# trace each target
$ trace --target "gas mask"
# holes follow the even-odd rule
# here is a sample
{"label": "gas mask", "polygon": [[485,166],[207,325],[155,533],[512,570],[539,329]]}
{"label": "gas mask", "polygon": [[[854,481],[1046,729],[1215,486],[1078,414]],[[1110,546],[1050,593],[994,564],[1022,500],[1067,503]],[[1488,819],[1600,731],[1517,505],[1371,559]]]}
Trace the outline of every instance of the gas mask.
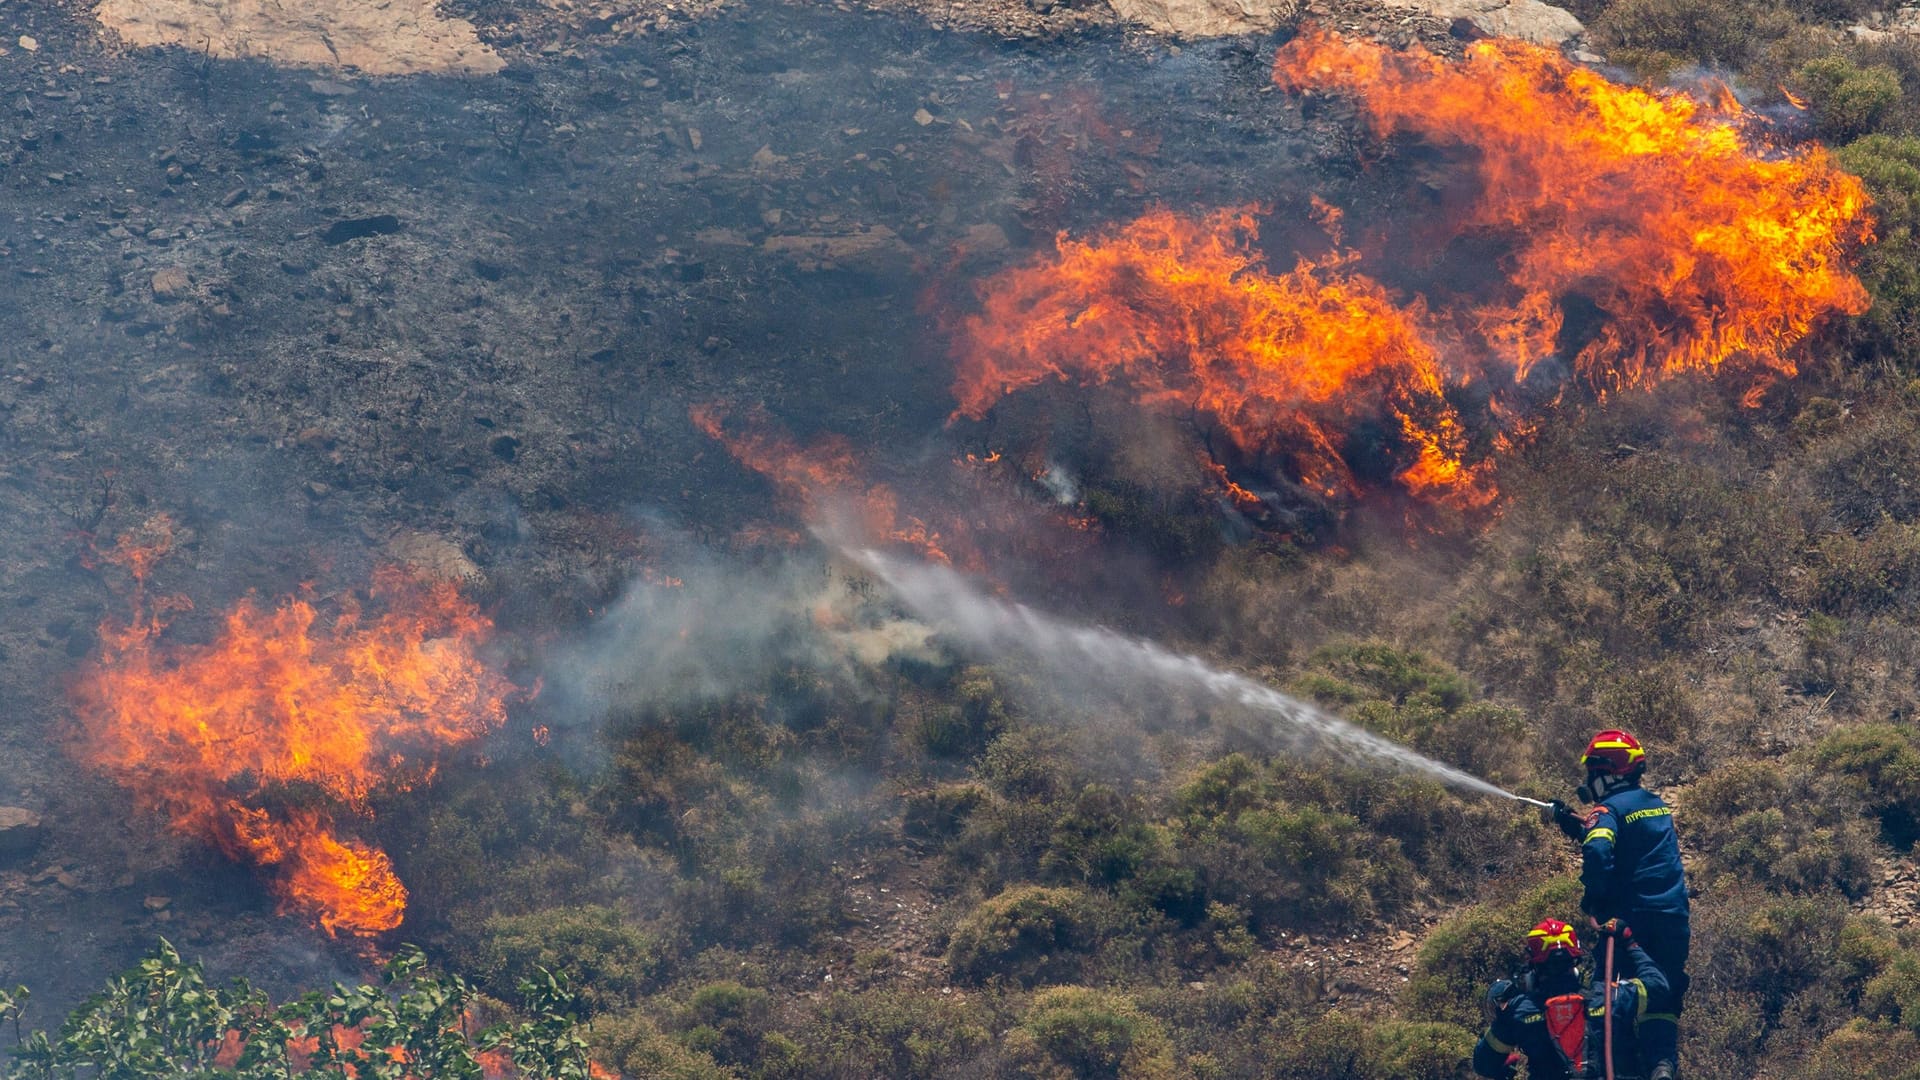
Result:
{"label": "gas mask", "polygon": [[1576,795],[1584,804],[1596,804],[1609,795],[1627,785],[1626,778],[1596,772],[1589,774],[1585,782],[1576,789]]}

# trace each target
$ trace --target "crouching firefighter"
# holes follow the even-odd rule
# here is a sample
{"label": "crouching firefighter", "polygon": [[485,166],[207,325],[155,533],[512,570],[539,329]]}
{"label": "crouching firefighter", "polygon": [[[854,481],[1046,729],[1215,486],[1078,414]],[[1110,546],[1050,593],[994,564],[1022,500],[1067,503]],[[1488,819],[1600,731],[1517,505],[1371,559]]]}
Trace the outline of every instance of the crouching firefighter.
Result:
{"label": "crouching firefighter", "polygon": [[1572,926],[1551,918],[1530,929],[1527,939],[1528,970],[1520,979],[1495,982],[1487,997],[1488,1027],[1474,1051],[1473,1070],[1489,1080],[1512,1080],[1521,1057],[1526,1059],[1529,1080],[1648,1080],[1639,1033],[1649,1009],[1661,1008],[1669,987],[1658,967],[1634,941],[1630,927],[1616,921],[1602,926],[1602,956],[1612,955],[1614,973],[1597,963],[1589,978],[1583,979],[1578,966],[1583,954]]}
{"label": "crouching firefighter", "polygon": [[1641,787],[1647,759],[1642,745],[1629,733],[1609,729],[1594,735],[1581,759],[1588,776],[1579,789],[1580,799],[1593,805],[1583,816],[1556,801],[1551,815],[1560,828],[1582,848],[1582,908],[1596,924],[1615,919],[1632,925],[1638,942],[1660,970],[1670,988],[1666,1004],[1645,1018],[1640,1037],[1651,1069],[1649,1080],[1669,1080],[1678,1073],[1678,1020],[1689,984],[1686,968],[1690,947],[1690,918],[1688,892],[1672,810],[1660,798]]}

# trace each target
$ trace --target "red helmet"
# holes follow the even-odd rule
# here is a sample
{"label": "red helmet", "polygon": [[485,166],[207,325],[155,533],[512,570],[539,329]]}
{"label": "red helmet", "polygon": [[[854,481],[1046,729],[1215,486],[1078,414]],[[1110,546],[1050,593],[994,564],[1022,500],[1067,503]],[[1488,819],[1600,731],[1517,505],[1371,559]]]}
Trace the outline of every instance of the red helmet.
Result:
{"label": "red helmet", "polygon": [[1568,924],[1555,919],[1547,919],[1534,926],[1527,934],[1527,952],[1529,964],[1538,966],[1545,963],[1557,956],[1564,956],[1573,961],[1578,961],[1583,954],[1579,946],[1574,928]]}
{"label": "red helmet", "polygon": [[1625,731],[1609,729],[1596,734],[1589,743],[1580,761],[1588,772],[1627,777],[1637,776],[1645,770],[1645,752],[1638,740]]}

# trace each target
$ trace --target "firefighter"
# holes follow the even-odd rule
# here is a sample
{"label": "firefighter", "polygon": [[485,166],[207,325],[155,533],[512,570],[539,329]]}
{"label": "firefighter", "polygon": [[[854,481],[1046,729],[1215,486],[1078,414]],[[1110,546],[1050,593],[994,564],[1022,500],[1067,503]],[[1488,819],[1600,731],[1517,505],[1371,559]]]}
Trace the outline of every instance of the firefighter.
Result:
{"label": "firefighter", "polygon": [[1573,926],[1550,918],[1531,928],[1526,939],[1528,970],[1520,979],[1496,982],[1487,996],[1488,1027],[1473,1052],[1474,1073],[1492,1080],[1512,1080],[1521,1057],[1526,1059],[1529,1080],[1596,1080],[1609,1075],[1605,1025],[1612,1019],[1611,1080],[1638,1080],[1649,1075],[1643,1066],[1638,1033],[1650,1009],[1661,1008],[1668,989],[1663,974],[1633,938],[1632,928],[1615,920],[1601,926],[1602,938],[1614,939],[1616,980],[1608,987],[1600,965],[1583,981],[1578,966],[1583,954]]}
{"label": "firefighter", "polygon": [[1670,1080],[1678,1071],[1678,1019],[1689,983],[1686,967],[1690,945],[1689,900],[1673,813],[1663,801],[1641,786],[1647,760],[1643,747],[1630,733],[1609,729],[1594,735],[1581,759],[1588,776],[1578,791],[1581,799],[1594,805],[1583,815],[1556,801],[1552,816],[1566,834],[1582,846],[1584,895],[1580,906],[1595,923],[1617,919],[1633,926],[1637,941],[1665,977],[1671,991],[1666,1005],[1645,1017],[1640,1035],[1651,1069],[1650,1080]]}

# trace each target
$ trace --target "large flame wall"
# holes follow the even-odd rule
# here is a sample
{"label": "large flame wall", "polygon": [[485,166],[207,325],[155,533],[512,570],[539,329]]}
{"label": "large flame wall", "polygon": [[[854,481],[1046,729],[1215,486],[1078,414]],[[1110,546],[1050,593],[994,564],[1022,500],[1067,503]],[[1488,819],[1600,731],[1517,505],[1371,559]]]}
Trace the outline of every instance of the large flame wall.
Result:
{"label": "large flame wall", "polygon": [[[955,340],[957,416],[982,417],[1000,398],[1048,381],[1122,385],[1146,406],[1208,415],[1238,448],[1288,465],[1296,480],[1330,495],[1355,493],[1347,446],[1358,430],[1394,432],[1397,484],[1421,498],[1471,507],[1492,501],[1491,458],[1539,422],[1528,411],[1555,393],[1513,392],[1557,355],[1596,396],[1654,383],[1682,372],[1739,368],[1748,400],[1796,369],[1790,352],[1825,316],[1863,312],[1868,297],[1847,263],[1852,249],[1871,239],[1864,188],[1817,145],[1782,151],[1766,142],[1764,125],[1730,101],[1708,108],[1688,96],[1617,85],[1547,49],[1505,39],[1474,44],[1461,63],[1308,32],[1278,52],[1274,78],[1285,90],[1349,93],[1379,134],[1409,133],[1441,151],[1472,194],[1440,220],[1414,224],[1432,249],[1464,237],[1504,250],[1496,271],[1428,300],[1395,292],[1355,270],[1353,252],[1277,274],[1265,268],[1254,246],[1254,211],[1188,216],[1162,210],[1089,239],[1058,238],[1054,251],[982,283],[979,310],[963,321]],[[1451,401],[1476,382],[1492,430],[1471,431]],[[1562,340],[1568,303],[1578,296],[1599,313],[1573,342]],[[1380,251],[1361,249],[1375,273],[1390,268]]]}

